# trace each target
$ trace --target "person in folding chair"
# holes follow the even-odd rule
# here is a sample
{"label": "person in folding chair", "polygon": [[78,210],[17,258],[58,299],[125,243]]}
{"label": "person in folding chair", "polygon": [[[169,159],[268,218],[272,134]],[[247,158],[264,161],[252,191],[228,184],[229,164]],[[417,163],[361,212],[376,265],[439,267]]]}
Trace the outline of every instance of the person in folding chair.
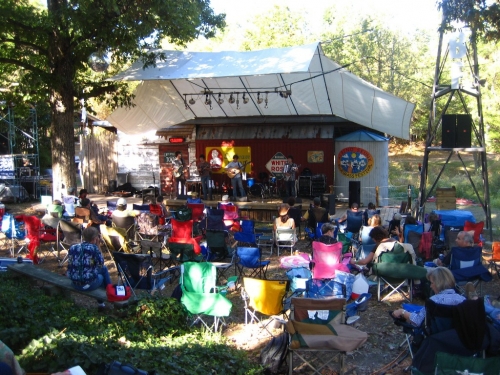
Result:
{"label": "person in folding chair", "polygon": [[[470,249],[474,248],[474,240],[473,235],[469,233],[464,231],[460,231],[457,236],[455,240],[457,247],[464,249]],[[442,260],[438,258],[434,260],[434,263],[439,266],[444,266],[448,267],[450,264],[452,253],[450,250],[448,253]]]}
{"label": "person in folding chair", "polygon": [[323,223],[329,221],[328,212],[325,207],[321,207],[321,201],[319,197],[315,197],[313,200],[313,205],[302,217],[302,221],[305,221],[308,229],[314,233],[316,229],[317,223]]}
{"label": "person in folding chair", "polygon": [[127,202],[125,198],[120,198],[117,202],[117,208],[112,214],[112,221],[114,226],[125,229],[127,233],[127,239],[133,241],[135,238],[135,218],[141,213],[134,210],[127,210]]}
{"label": "person in folding chair", "polygon": [[[68,259],[67,276],[71,279],[73,287],[78,290],[85,291],[91,291],[101,287],[106,287],[111,281],[107,267],[104,264],[104,259],[99,249],[100,239],[99,231],[93,227],[88,227],[83,232],[83,243],[72,245],[69,250]],[[104,301],[99,300],[98,310],[102,311],[105,307]]]}
{"label": "person in folding chair", "polygon": [[337,238],[336,240],[335,235],[336,229],[334,225],[330,223],[324,223],[321,228],[321,231],[322,235],[316,240],[324,244],[332,244],[337,243]]}
{"label": "person in folding chair", "polygon": [[89,210],[90,225],[94,225],[98,226],[102,224],[105,224],[109,226],[111,225],[111,223],[106,215],[100,215],[98,214],[92,209],[91,202],[88,198],[82,198],[80,201],[80,206]]}

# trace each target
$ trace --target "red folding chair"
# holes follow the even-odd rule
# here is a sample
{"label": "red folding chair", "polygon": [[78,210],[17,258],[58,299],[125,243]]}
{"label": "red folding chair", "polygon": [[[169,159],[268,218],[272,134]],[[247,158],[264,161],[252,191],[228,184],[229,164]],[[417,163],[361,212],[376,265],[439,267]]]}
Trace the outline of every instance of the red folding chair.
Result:
{"label": "red folding chair", "polygon": [[[194,224],[193,220],[181,221],[176,220],[171,218],[172,232],[172,237],[178,238],[187,239],[193,238],[193,229]],[[194,238],[198,243],[202,240],[203,236],[199,236],[195,237]]]}
{"label": "red folding chair", "polygon": [[188,207],[192,210],[192,219],[195,221],[199,221],[203,220],[204,216],[205,205],[202,203],[188,203],[187,206]]}

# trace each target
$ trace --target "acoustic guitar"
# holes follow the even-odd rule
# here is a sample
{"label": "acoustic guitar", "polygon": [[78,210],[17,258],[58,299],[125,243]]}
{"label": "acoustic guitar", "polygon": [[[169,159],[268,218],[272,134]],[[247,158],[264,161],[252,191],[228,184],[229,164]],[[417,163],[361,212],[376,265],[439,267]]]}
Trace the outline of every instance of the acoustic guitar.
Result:
{"label": "acoustic guitar", "polygon": [[247,164],[248,165],[252,161],[247,161],[243,163],[241,169],[235,168],[228,169],[226,172],[229,178],[233,178],[239,173],[240,173],[245,170]]}
{"label": "acoustic guitar", "polygon": [[181,177],[184,173],[185,172],[189,170],[190,168],[196,161],[193,161],[187,166],[183,168],[181,167],[176,168],[174,167],[173,171],[175,179]]}
{"label": "acoustic guitar", "polygon": [[[284,180],[286,181],[290,181],[292,174],[293,173],[285,173],[285,177]],[[291,168],[291,171],[293,171],[297,172],[301,165],[299,164],[300,165],[296,165],[296,166]]]}

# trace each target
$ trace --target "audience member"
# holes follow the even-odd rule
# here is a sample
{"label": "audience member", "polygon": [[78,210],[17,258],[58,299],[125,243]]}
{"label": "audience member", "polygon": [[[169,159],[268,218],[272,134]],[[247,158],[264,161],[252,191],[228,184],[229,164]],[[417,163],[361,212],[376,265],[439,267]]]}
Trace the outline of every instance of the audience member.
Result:
{"label": "audience member", "polygon": [[382,226],[382,221],[380,215],[376,214],[374,214],[369,220],[368,218],[368,223],[367,221],[368,226],[373,227]]}
{"label": "audience member", "polygon": [[[94,227],[87,227],[83,232],[83,243],[72,245],[69,250],[68,255],[68,264],[67,275],[71,280],[74,288],[83,291],[91,291],[101,287],[106,287],[111,282],[108,270],[104,263],[104,259],[99,249],[100,237],[98,230]],[[99,311],[105,307],[104,301],[99,300]]]}
{"label": "audience member", "polygon": [[76,190],[74,187],[69,187],[67,190],[67,195],[64,195],[63,197],[64,211],[63,216],[72,217],[76,216],[75,215],[75,205],[78,200],[78,198],[74,195]]}
{"label": "audience member", "polygon": [[308,226],[311,230],[315,231],[317,223],[323,223],[329,221],[328,214],[327,210],[321,206],[321,201],[319,197],[315,197],[313,200],[313,206],[306,212],[302,218],[302,221],[306,221]]}
{"label": "audience member", "polygon": [[115,217],[126,217],[130,216],[134,217],[139,216],[140,212],[133,210],[128,210],[127,207],[127,202],[125,198],[118,198],[117,203],[116,209],[112,214],[112,218]]}
{"label": "audience member", "polygon": [[[456,241],[456,243],[457,247],[464,248],[470,248],[474,247],[474,241],[473,236],[471,233],[464,231],[460,231],[457,236]],[[450,250],[446,256],[445,256],[443,260],[442,260],[438,258],[434,260],[434,263],[439,266],[448,266],[450,265],[451,257],[451,252]]]}
{"label": "audience member", "polygon": [[288,210],[289,212],[290,206],[286,203],[284,203],[280,205],[278,212],[279,216],[275,219],[274,224],[274,230],[275,232],[277,228],[288,229],[294,229],[295,227],[295,223],[293,218],[288,215]]}
{"label": "audience member", "polygon": [[321,231],[322,235],[316,240],[325,244],[332,244],[337,242],[336,238],[334,237],[335,231],[335,226],[329,222],[322,224]]}
{"label": "audience member", "polygon": [[373,248],[371,252],[364,259],[356,260],[351,258],[350,264],[357,265],[361,265],[365,266],[375,261],[374,256],[377,249],[380,244],[388,242],[395,242],[394,238],[389,238],[389,234],[386,229],[380,226],[374,228],[370,231],[369,236],[374,240],[376,244]]}

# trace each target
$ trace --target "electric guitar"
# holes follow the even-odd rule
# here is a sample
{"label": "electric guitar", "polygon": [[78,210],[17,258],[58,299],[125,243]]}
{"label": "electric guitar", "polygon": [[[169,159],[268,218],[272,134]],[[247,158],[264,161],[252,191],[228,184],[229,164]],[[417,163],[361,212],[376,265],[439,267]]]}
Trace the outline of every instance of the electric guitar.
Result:
{"label": "electric guitar", "polygon": [[183,168],[181,167],[174,167],[173,171],[175,179],[181,177],[184,173],[185,172],[189,170],[190,168],[196,161],[193,161],[187,166]]}
{"label": "electric guitar", "polygon": [[[285,181],[290,181],[292,176],[292,173],[288,172],[289,173],[285,173]],[[294,172],[298,171],[298,170],[301,165],[299,164],[300,165],[296,165],[296,166],[291,168],[291,171],[296,171]]]}
{"label": "electric guitar", "polygon": [[235,168],[228,169],[226,172],[229,178],[233,178],[239,173],[240,173],[245,170],[247,164],[248,165],[252,161],[247,161],[243,163],[241,169]]}

